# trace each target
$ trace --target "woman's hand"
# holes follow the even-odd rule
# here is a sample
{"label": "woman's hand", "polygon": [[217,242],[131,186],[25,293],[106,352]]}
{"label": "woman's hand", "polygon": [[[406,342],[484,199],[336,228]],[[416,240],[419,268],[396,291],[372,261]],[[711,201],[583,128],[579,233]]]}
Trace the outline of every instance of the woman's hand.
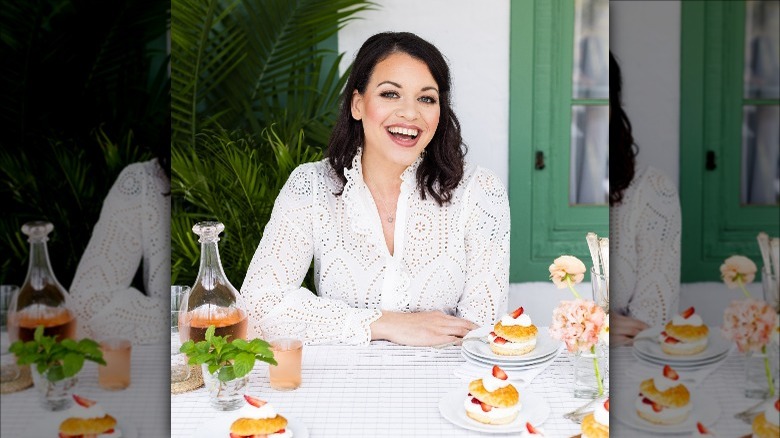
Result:
{"label": "woman's hand", "polygon": [[387,340],[401,345],[418,346],[433,346],[457,341],[461,339],[470,331],[478,327],[475,324],[467,320],[446,314],[439,311],[428,311],[413,313],[389,312],[382,312],[382,316],[370,325],[372,340]]}
{"label": "woman's hand", "polygon": [[632,345],[636,335],[649,327],[646,323],[637,319],[615,313],[610,315],[610,345],[622,346],[625,345]]}

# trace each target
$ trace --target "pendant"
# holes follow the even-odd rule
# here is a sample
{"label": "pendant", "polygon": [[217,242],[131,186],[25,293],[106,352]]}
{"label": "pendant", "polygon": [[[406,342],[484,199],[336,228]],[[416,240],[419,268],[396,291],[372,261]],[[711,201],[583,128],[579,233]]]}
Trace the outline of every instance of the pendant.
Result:
{"label": "pendant", "polygon": [[393,223],[394,219],[391,215],[390,217],[387,218],[388,223]]}

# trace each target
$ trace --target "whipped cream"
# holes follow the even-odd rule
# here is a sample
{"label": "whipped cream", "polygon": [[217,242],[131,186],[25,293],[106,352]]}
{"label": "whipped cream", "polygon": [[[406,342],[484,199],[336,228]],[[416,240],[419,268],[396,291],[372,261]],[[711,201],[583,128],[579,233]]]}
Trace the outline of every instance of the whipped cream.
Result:
{"label": "whipped cream", "polygon": [[519,411],[521,407],[521,403],[518,402],[515,406],[505,408],[493,407],[490,411],[486,412],[483,411],[480,404],[476,404],[472,402],[473,396],[466,396],[464,403],[464,407],[466,411],[487,417],[491,419],[505,418],[510,416]]}
{"label": "whipped cream", "polygon": [[248,404],[244,405],[239,411],[238,413],[242,418],[263,419],[270,419],[276,417],[277,413],[275,409],[271,403],[267,403],[259,408]]}
{"label": "whipped cream", "polygon": [[75,402],[65,413],[65,418],[103,418],[106,414],[102,406],[97,403],[89,407],[85,407]]}
{"label": "whipped cream", "polygon": [[688,413],[692,410],[692,406],[690,403],[682,407],[677,408],[665,407],[659,412],[655,412],[650,404],[646,404],[642,402],[643,396],[639,396],[635,401],[635,408],[639,411],[650,415],[660,419],[665,420],[678,417],[684,414]]}
{"label": "whipped cream", "polygon": [[485,389],[489,392],[493,392],[500,388],[508,387],[510,384],[509,380],[502,380],[495,377],[491,374],[489,374],[482,378],[482,383]]}
{"label": "whipped cream", "polygon": [[277,433],[267,434],[268,438],[290,438],[294,437],[292,432],[289,428],[285,428],[285,431],[282,433]]}
{"label": "whipped cream", "polygon": [[594,420],[598,423],[604,426],[609,427],[609,413],[604,406],[604,402],[598,403],[594,411]]}
{"label": "whipped cream", "polygon": [[[536,343],[537,343],[536,338],[530,339],[532,340],[521,342],[514,342],[508,341],[503,344],[496,344],[502,348],[513,350],[519,350],[524,349],[530,347],[535,347]],[[498,336],[488,335],[489,342],[493,343]]]}
{"label": "whipped cream", "polygon": [[690,316],[691,317],[685,318],[681,315],[675,315],[672,320],[672,324],[678,326],[682,326],[686,325],[691,326],[703,326],[703,319],[697,314],[695,313]]}
{"label": "whipped cream", "polygon": [[517,318],[513,318],[510,314],[507,314],[502,317],[500,321],[503,326],[517,326],[528,327],[532,325],[532,320],[528,315],[524,313]]}
{"label": "whipped cream", "polygon": [[776,426],[780,426],[780,412],[775,407],[775,402],[770,403],[768,402],[765,408],[764,413],[766,420],[770,423]]}
{"label": "whipped cream", "polygon": [[668,378],[664,376],[662,372],[658,372],[653,378],[653,380],[655,387],[658,391],[663,392],[673,387],[677,386],[681,384],[679,380],[673,380]]}

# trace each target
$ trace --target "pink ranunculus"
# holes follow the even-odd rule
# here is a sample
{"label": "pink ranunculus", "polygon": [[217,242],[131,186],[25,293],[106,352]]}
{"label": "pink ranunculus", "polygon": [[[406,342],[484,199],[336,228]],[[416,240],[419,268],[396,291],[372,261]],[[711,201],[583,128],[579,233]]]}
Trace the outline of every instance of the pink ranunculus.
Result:
{"label": "pink ranunculus", "polygon": [[733,255],[725,260],[723,264],[720,267],[721,277],[730,290],[740,287],[740,286],[736,279],[741,279],[743,285],[753,282],[757,271],[757,267],[754,262],[745,256],[737,255]]}
{"label": "pink ranunculus", "polygon": [[591,300],[576,299],[572,301],[561,301],[558,306],[554,309],[552,323],[549,330],[551,337],[563,341],[570,352],[579,351],[587,351],[598,342],[602,327],[605,323],[606,315],[603,309]]}
{"label": "pink ranunculus", "polygon": [[572,284],[580,283],[583,280],[586,268],[583,262],[576,257],[568,255],[562,255],[554,260],[553,264],[549,266],[550,278],[558,289],[562,289],[568,287],[566,279],[567,275],[572,280]]}
{"label": "pink ranunculus", "polygon": [[750,298],[741,300],[735,300],[724,310],[724,322],[722,330],[725,337],[735,342],[741,352],[753,351],[758,352],[769,342],[773,331],[777,324],[777,315],[772,307],[763,300]]}

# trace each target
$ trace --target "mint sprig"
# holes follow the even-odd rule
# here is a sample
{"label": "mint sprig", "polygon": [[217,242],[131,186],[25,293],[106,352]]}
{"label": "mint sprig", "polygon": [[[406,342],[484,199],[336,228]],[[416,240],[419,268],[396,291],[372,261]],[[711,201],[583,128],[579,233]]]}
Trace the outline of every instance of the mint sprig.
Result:
{"label": "mint sprig", "polygon": [[228,336],[215,336],[215,325],[210,325],[206,331],[204,341],[196,342],[189,340],[181,346],[180,351],[189,357],[188,363],[196,365],[207,364],[209,373],[217,373],[218,380],[224,382],[243,377],[250,373],[254,367],[256,361],[261,361],[277,366],[269,343],[261,339],[256,339],[249,341],[241,339],[227,340]]}
{"label": "mint sprig", "polygon": [[86,360],[105,365],[103,355],[98,343],[90,339],[83,339],[77,342],[71,339],[58,340],[53,336],[44,336],[44,325],[39,325],[34,332],[34,339],[26,342],[16,340],[9,349],[17,358],[17,364],[22,365],[35,364],[39,374],[46,376],[49,381],[54,382],[75,376],[82,368]]}

